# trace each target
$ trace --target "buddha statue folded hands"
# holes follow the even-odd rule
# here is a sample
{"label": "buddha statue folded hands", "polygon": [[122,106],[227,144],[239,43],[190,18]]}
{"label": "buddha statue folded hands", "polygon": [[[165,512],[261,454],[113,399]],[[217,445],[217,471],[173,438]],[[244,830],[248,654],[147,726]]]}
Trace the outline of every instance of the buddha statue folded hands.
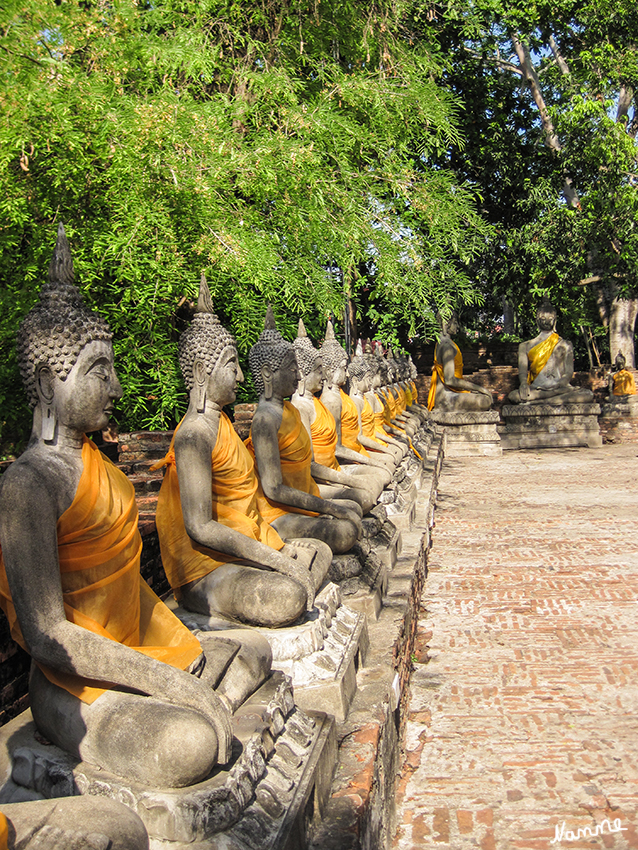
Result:
{"label": "buddha statue folded hands", "polygon": [[76,757],[124,778],[157,787],[181,787],[200,781],[219,762],[227,762],[231,748],[230,713],[268,676],[271,655],[266,642],[258,635],[237,638],[237,631],[196,639],[142,580],[139,570],[140,540],[133,488],[121,471],[103,457],[85,433],[104,428],[122,391],[115,372],[110,330],[103,320],[87,309],[73,281],[73,266],[65,233],[61,226],[48,277],[37,304],[23,321],[18,334],[18,360],[34,415],[30,445],[3,475],[0,491],[0,602],[9,620],[13,637],[31,654],[30,705],[37,728],[52,742]]}
{"label": "buddha statue folded hands", "polygon": [[286,542],[261,514],[268,506],[256,474],[254,459],[221,409],[235,400],[237,382],[243,380],[234,338],[221,324],[215,314],[206,280],[202,275],[197,311],[189,328],[180,336],[179,361],[190,396],[190,406],[174,435],[171,449],[160,465],[168,467],[159,494],[156,521],[164,565],[172,587],[182,606],[196,613],[274,628],[295,622],[314,602],[314,595],[324,578],[332,556],[326,543],[299,535],[292,541],[285,530]]}

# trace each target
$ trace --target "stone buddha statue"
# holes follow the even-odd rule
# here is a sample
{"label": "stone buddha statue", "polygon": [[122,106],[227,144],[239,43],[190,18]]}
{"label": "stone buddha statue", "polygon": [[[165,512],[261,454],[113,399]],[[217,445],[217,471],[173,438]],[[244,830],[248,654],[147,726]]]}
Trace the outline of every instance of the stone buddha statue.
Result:
{"label": "stone buddha statue", "polygon": [[367,395],[370,391],[370,385],[371,369],[369,361],[364,357],[361,340],[359,342],[354,356],[348,365],[347,369],[350,382],[350,397],[358,410],[359,428],[358,439],[361,445],[378,458],[384,461],[388,469],[393,472],[403,456],[400,450],[390,446],[387,440],[376,434],[375,415],[370,400]]}
{"label": "stone buddha statue", "polygon": [[350,550],[361,533],[361,507],[354,501],[325,499],[312,476],[312,445],[310,435],[303,423],[298,409],[289,400],[300,382],[294,346],[284,339],[276,328],[273,312],[270,306],[266,315],[264,331],[250,352],[249,359],[255,385],[259,393],[259,402],[253,419],[250,436],[246,444],[255,458],[258,475],[266,501],[261,512],[283,539],[300,538],[316,538],[327,544],[334,553],[342,553]]}
{"label": "stone buddha statue", "polygon": [[607,401],[611,403],[626,403],[632,406],[638,406],[638,399],[634,377],[626,368],[626,360],[622,352],[619,352],[615,358],[614,367],[614,371],[609,373],[609,396]]}
{"label": "stone buddha statue", "polygon": [[324,384],[324,372],[321,354],[312,344],[300,319],[298,335],[293,344],[300,376],[297,388],[291,400],[301,415],[301,419],[311,438],[313,454],[312,474],[323,498],[355,500],[366,513],[375,505],[383,485],[365,475],[366,468],[352,465],[353,474],[344,471],[337,459],[336,452],[338,439],[335,418],[320,399]]}
{"label": "stone buddha statue", "polygon": [[554,405],[589,403],[593,401],[593,394],[589,389],[571,386],[570,381],[573,376],[573,348],[570,342],[561,338],[556,332],[557,313],[553,305],[547,299],[539,307],[537,313],[537,324],[539,333],[534,339],[520,344],[518,351],[518,365],[520,386],[509,394],[508,401],[513,404],[532,403]]}
{"label": "stone buddha statue", "polygon": [[451,337],[459,330],[457,315],[453,314],[451,318],[442,324],[442,332],[436,345],[427,407],[430,411],[434,409],[446,412],[486,411],[492,406],[492,394],[486,389],[463,378],[463,359],[460,350]]}
{"label": "stone buddha statue", "polygon": [[[358,409],[342,387],[346,384],[348,356],[335,337],[332,323],[329,319],[327,326],[326,337],[320,350],[322,358],[324,377],[324,384],[321,396],[321,401],[334,417],[337,431],[337,444],[335,452],[339,461],[346,464],[356,465],[352,471],[356,474],[364,474],[379,481],[382,488],[390,482],[391,476],[383,462],[372,457],[358,440],[359,428]],[[357,468],[361,466],[366,467],[361,473]]]}
{"label": "stone buddha statue", "polygon": [[373,413],[374,421],[374,434],[376,439],[381,440],[394,455],[397,465],[409,450],[409,444],[405,434],[395,429],[395,437],[391,432],[389,407],[381,395],[382,377],[379,359],[373,354],[371,341],[366,341],[363,356],[368,368],[368,389],[364,392],[364,396],[368,402]]}
{"label": "stone buddha statue", "polygon": [[235,400],[237,382],[243,380],[235,340],[215,315],[206,280],[202,275],[197,311],[189,328],[180,336],[179,362],[190,397],[189,409],[176,429],[167,457],[154,468],[167,467],[158,499],[156,522],[164,567],[177,600],[189,611],[248,624],[275,628],[295,622],[314,602],[314,594],[324,579],[332,554],[322,541],[286,543],[261,512],[270,509],[259,486],[254,460],[222,408]]}
{"label": "stone buddha statue", "polygon": [[43,286],[38,302],[22,322],[17,339],[18,361],[33,413],[33,428],[28,448],[3,475],[0,490],[0,603],[9,620],[12,636],[32,657],[29,691],[32,715],[39,732],[65,752],[125,779],[164,789],[186,786],[203,780],[217,763],[225,763],[231,755],[231,712],[265,679],[270,669],[270,651],[264,640],[237,640],[234,635],[195,637],[151,590],[140,574],[141,543],[134,489],[124,474],[99,452],[85,434],[105,428],[122,391],[115,372],[110,330],[102,318],[88,310],[74,284],[73,265],[64,229],[60,226],[47,284]]}

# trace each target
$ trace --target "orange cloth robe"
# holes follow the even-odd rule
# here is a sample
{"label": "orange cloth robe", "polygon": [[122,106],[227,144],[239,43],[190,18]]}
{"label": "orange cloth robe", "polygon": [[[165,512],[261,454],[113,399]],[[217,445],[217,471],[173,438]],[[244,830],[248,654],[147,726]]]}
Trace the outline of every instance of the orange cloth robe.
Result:
{"label": "orange cloth robe", "polygon": [[[60,516],[57,525],[58,555],[64,606],[67,620],[101,636],[126,645],[146,655],[185,670],[202,652],[199,642],[156,595],[140,575],[141,538],[138,529],[138,514],[133,486],[122,472],[100,453],[94,443],[85,438],[82,450],[83,470],[72,505]],[[64,688],[88,704],[94,702],[109,686],[42,666],[42,671],[52,683]],[[0,555],[0,604],[7,615],[14,640],[26,649],[9,590],[4,563]]]}
{"label": "orange cloth robe", "polygon": [[[435,358],[433,366],[431,383],[428,396],[427,409],[430,410],[434,409],[436,394],[436,386],[439,381],[445,385],[443,367],[436,357],[436,349],[435,352]],[[454,362],[454,377],[459,378],[463,378],[463,360],[461,352],[457,345],[453,341],[453,344],[456,350]],[[445,386],[449,391],[456,392],[470,392],[467,390],[460,390]]]}
{"label": "orange cloth robe", "polygon": [[369,401],[364,395],[364,405],[361,416],[362,430],[362,435],[378,443],[381,447],[386,448],[387,444],[376,436],[376,431],[379,430],[383,431],[383,412],[375,414]]}
{"label": "orange cloth robe", "polygon": [[[262,516],[261,508],[267,505],[259,487],[253,458],[233,427],[227,416],[222,411],[211,462],[212,519],[267,545],[277,550],[283,549],[284,543],[276,532]],[[221,565],[239,560],[236,556],[215,551],[197,543],[190,538],[184,526],[174,448],[175,434],[168,453],[154,468],[167,467],[158,499],[156,521],[163,564],[170,584],[179,599],[179,587],[204,577]]]}
{"label": "orange cloth robe", "polygon": [[365,456],[369,456],[368,452],[360,443],[358,439],[359,431],[359,418],[357,406],[350,396],[340,389],[340,394],[342,403],[341,416],[341,437],[342,445]]}
{"label": "orange cloth robe", "polygon": [[559,335],[553,331],[547,338],[536,345],[528,351],[528,368],[527,383],[531,385],[546,365],[549,359],[560,339]]}
{"label": "orange cloth robe", "polygon": [[[290,487],[321,498],[320,490],[311,475],[312,447],[310,437],[302,422],[299,411],[288,401],[284,400],[282,421],[278,431],[278,442],[282,479],[283,484]],[[269,499],[264,495],[265,505],[261,506],[261,514],[269,524],[279,517],[288,513],[294,513],[317,517],[317,513],[278,503]],[[245,443],[254,459],[254,450],[251,433]]]}
{"label": "orange cloth robe", "polygon": [[331,412],[326,408],[321,399],[313,396],[316,416],[311,426],[311,438],[315,461],[324,466],[339,471],[341,468],[336,458],[335,453],[337,442],[336,422]]}
{"label": "orange cloth robe", "polygon": [[410,381],[410,385],[412,392],[412,399],[414,403],[418,403],[418,391],[416,385],[414,381]]}
{"label": "orange cloth robe", "polygon": [[633,376],[628,370],[624,369],[616,373],[613,377],[613,395],[621,396],[624,395],[636,395],[636,388]]}

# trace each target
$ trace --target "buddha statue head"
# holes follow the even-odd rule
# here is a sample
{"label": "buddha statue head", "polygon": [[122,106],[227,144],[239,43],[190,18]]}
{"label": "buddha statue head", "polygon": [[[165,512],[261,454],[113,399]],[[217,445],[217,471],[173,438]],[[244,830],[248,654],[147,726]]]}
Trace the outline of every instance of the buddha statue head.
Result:
{"label": "buddha statue head", "polygon": [[299,319],[298,334],[293,343],[300,375],[298,386],[298,393],[303,396],[306,391],[313,394],[320,392],[323,386],[323,364],[321,354],[313,345],[308,336],[302,319]]}
{"label": "buddha statue head", "polygon": [[330,319],[327,324],[325,340],[320,350],[323,363],[324,377],[327,384],[340,387],[344,385],[346,380],[346,367],[348,360],[346,352],[338,342],[335,337],[333,325]]}
{"label": "buddha statue head", "polygon": [[23,320],[19,328],[16,342],[18,363],[30,406],[34,409],[34,429],[46,443],[55,441],[59,423],[80,433],[106,428],[114,400],[121,397],[122,391],[113,366],[112,334],[105,320],[87,308],[74,282],[73,262],[64,228],[60,223],[47,281],[41,289],[39,300]]}
{"label": "buddha statue head", "polygon": [[234,401],[235,397],[236,384],[244,379],[239,365],[235,338],[223,327],[214,311],[211,295],[204,275],[202,272],[198,301],[194,317],[190,325],[180,336],[178,351],[179,362],[185,383],[198,412],[204,413],[207,399],[221,407]]}
{"label": "buddha statue head", "polygon": [[249,362],[255,386],[260,396],[268,400],[274,395],[284,399],[290,397],[295,390],[299,379],[299,375],[294,347],[291,343],[284,339],[277,329],[272,307],[268,305],[263,331],[258,340],[249,352]]}
{"label": "buddha statue head", "polygon": [[347,366],[348,377],[350,378],[351,390],[354,394],[367,392],[370,388],[370,373],[371,365],[368,359],[364,355],[361,341],[359,341],[356,348],[355,355]]}
{"label": "buddha statue head", "polygon": [[557,314],[556,308],[554,306],[546,297],[542,302],[537,311],[536,318],[537,325],[540,331],[554,331],[556,326]]}
{"label": "buddha statue head", "polygon": [[622,351],[619,351],[615,358],[614,365],[616,371],[621,371],[625,370],[626,364],[626,359]]}

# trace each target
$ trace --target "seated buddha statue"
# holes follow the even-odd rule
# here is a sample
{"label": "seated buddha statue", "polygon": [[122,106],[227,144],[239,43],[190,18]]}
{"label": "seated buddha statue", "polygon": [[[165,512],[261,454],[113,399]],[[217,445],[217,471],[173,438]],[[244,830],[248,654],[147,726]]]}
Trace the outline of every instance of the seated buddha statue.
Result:
{"label": "seated buddha statue", "polygon": [[314,595],[324,579],[333,554],[320,540],[285,542],[260,512],[269,507],[260,488],[253,458],[221,408],[235,401],[237,383],[243,380],[235,340],[215,315],[206,279],[202,276],[197,310],[191,324],[179,338],[179,363],[190,396],[189,408],[177,428],[167,456],[154,467],[167,466],[158,499],[156,522],[164,568],[177,600],[185,609],[204,615],[273,628],[291,624],[314,605]]}
{"label": "seated buddha statue", "polygon": [[638,406],[638,399],[634,377],[626,368],[626,360],[622,352],[619,352],[615,358],[614,367],[614,371],[609,373],[609,396],[607,401],[613,403],[627,403],[632,406]]}
{"label": "seated buddha statue", "polygon": [[427,407],[430,411],[434,409],[445,412],[452,411],[486,411],[492,406],[492,395],[490,391],[463,378],[463,359],[460,350],[451,337],[459,330],[458,320],[454,313],[449,321],[442,323],[442,332],[436,345]]}
{"label": "seated buddha statue", "polygon": [[359,420],[357,408],[343,388],[347,378],[346,368],[348,360],[347,354],[335,337],[332,323],[329,319],[327,327],[325,340],[320,350],[322,358],[324,377],[324,384],[321,396],[321,401],[335,419],[337,435],[336,456],[341,463],[350,465],[352,474],[363,474],[369,478],[377,480],[382,488],[390,482],[392,476],[382,461],[370,456],[369,452],[362,446],[358,439],[359,429]]}
{"label": "seated buddha statue", "polygon": [[262,515],[284,539],[299,538],[317,538],[327,544],[334,553],[342,553],[350,550],[361,533],[361,508],[355,501],[324,499],[312,475],[312,447],[310,435],[304,426],[298,409],[288,400],[297,389],[299,378],[295,349],[277,330],[271,306],[266,315],[265,328],[258,341],[250,350],[249,360],[255,386],[259,393],[259,402],[253,418],[250,435],[245,443],[255,458],[259,480],[267,503],[261,509]]}
{"label": "seated buddha statue", "polygon": [[391,432],[389,411],[380,394],[380,388],[382,384],[381,372],[378,359],[372,352],[372,345],[367,341],[363,356],[367,366],[368,388],[364,393],[364,397],[368,402],[373,414],[375,438],[385,444],[392,453],[395,459],[395,463],[399,463],[409,450],[409,444],[403,432],[395,431],[396,437]]}
{"label": "seated buddha statue", "polygon": [[533,403],[554,405],[588,403],[593,400],[593,394],[590,389],[571,386],[570,381],[573,376],[573,348],[570,342],[561,338],[555,331],[557,314],[553,305],[547,299],[538,308],[536,320],[539,333],[534,339],[521,343],[518,350],[518,366],[520,386],[509,394],[508,399],[511,404]]}
{"label": "seated buddha statue", "polygon": [[349,394],[357,409],[359,425],[358,439],[361,445],[369,451],[373,456],[383,460],[389,470],[394,472],[403,455],[393,447],[382,437],[376,435],[375,414],[369,399],[366,395],[370,389],[370,365],[364,356],[361,342],[358,342],[355,356],[348,365],[347,369],[350,382],[350,390]]}
{"label": "seated buddha statue", "polygon": [[[313,457],[311,472],[323,497],[332,500],[352,500],[359,504],[365,514],[375,505],[382,488],[378,481],[371,479],[364,474],[349,474],[343,470],[337,459],[336,450],[338,441],[336,423],[333,415],[325,406],[320,397],[324,383],[324,374],[321,353],[312,345],[301,319],[297,337],[293,342],[300,378],[291,402],[299,411],[302,422],[311,438]],[[364,473],[366,468],[350,466]]]}
{"label": "seated buddha statue", "polygon": [[122,390],[115,372],[111,332],[104,320],[86,307],[76,286],[68,242],[61,225],[49,273],[38,302],[21,323],[17,340],[18,362],[34,417],[29,446],[3,475],[0,490],[0,604],[7,616],[13,638],[32,656],[29,691],[32,716],[41,735],[73,756],[126,779],[161,788],[186,786],[203,780],[217,763],[225,763],[231,754],[231,712],[268,676],[271,657],[267,643],[258,635],[237,638],[237,633],[196,638],[155,594],[140,575],[141,543],[134,489],[124,474],[97,450],[85,434],[105,428]]}

